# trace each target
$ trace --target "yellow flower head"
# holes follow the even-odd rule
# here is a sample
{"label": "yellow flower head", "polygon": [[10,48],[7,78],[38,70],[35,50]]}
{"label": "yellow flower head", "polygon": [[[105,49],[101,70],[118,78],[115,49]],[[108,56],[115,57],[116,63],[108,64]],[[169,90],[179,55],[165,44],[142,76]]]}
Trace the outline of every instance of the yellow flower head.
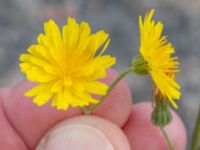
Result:
{"label": "yellow flower head", "polygon": [[68,24],[64,25],[61,32],[56,24],[53,20],[50,20],[44,24],[44,34],[40,34],[37,39],[38,43],[29,47],[27,54],[21,54],[20,59],[21,63],[20,65],[21,71],[25,73],[28,80],[29,80],[38,84],[25,94],[27,97],[34,97],[33,102],[40,106],[46,103],[50,100],[52,100],[52,106],[57,107],[57,109],[67,109],[70,104],[73,107],[81,107],[86,106],[92,103],[98,103],[98,100],[93,98],[90,94],[105,95],[107,91],[107,86],[97,80],[106,76],[106,70],[114,64],[115,64],[115,58],[108,55],[102,55],[110,42],[109,35],[102,30],[92,35],[90,27],[86,22],[77,23],[75,19],[71,18],[68,18]]}
{"label": "yellow flower head", "polygon": [[162,36],[163,24],[159,21],[158,23],[151,19],[154,13],[154,10],[152,10],[148,13],[147,13],[143,21],[141,15],[139,18],[139,24],[141,37],[140,40],[141,40],[140,53],[143,58],[147,64],[148,72],[150,73],[153,80],[163,96],[167,99],[171,101],[174,107],[177,108],[177,106],[173,100],[174,99],[179,99],[181,94],[179,90],[180,89],[180,85],[174,80],[174,77],[175,73],[179,71],[178,67],[179,63],[177,59],[177,57],[170,56],[176,52],[172,46],[172,44],[167,41],[166,36]]}

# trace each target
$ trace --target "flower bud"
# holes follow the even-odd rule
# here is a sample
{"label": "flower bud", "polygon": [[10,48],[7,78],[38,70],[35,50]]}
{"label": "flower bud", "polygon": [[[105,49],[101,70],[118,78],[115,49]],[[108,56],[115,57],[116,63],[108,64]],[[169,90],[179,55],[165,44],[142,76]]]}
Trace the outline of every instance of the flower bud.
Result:
{"label": "flower bud", "polygon": [[133,69],[133,73],[134,72],[140,75],[147,75],[148,73],[148,68],[147,61],[145,61],[143,57],[141,55],[137,55],[139,56],[134,57],[131,62],[131,65]]}
{"label": "flower bud", "polygon": [[154,125],[158,126],[163,127],[170,123],[172,119],[172,117],[169,107],[169,102],[167,100],[163,100],[157,99],[155,101],[155,106],[151,115],[151,119]]}

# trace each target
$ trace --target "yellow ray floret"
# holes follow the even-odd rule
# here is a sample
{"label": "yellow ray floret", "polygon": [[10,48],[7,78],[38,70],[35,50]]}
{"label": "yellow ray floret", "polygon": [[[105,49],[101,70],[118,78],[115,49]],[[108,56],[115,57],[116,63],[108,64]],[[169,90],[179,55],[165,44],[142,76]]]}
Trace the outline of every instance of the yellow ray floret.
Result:
{"label": "yellow ray floret", "polygon": [[179,92],[180,86],[177,82],[176,82],[174,77],[175,73],[179,71],[178,67],[179,63],[177,59],[177,57],[172,57],[171,55],[176,52],[172,46],[172,44],[167,41],[166,36],[162,36],[163,26],[164,25],[160,22],[155,22],[152,18],[155,10],[151,10],[150,12],[145,15],[144,21],[140,15],[139,20],[139,24],[141,37],[140,39],[141,41],[140,52],[145,61],[147,62],[148,66],[149,73],[150,73],[154,82],[159,89],[163,96],[170,100],[175,108],[177,108],[177,106],[174,101],[174,99],[179,99],[181,95],[180,90]]}
{"label": "yellow ray floret", "polygon": [[46,103],[50,100],[52,100],[52,106],[56,107],[59,109],[66,109],[70,106],[75,107],[81,107],[89,105],[91,103],[98,103],[98,100],[94,99],[90,94],[105,95],[108,87],[103,83],[97,80],[106,76],[106,70],[114,64],[115,64],[115,58],[108,55],[102,55],[110,42],[109,35],[102,30],[94,34],[91,34],[91,30],[87,22],[82,22],[79,25],[74,18],[68,18],[68,23],[62,27],[62,31],[60,31],[56,23],[52,20],[50,20],[44,24],[44,32],[39,35],[37,39],[38,43],[29,47],[27,54],[21,54],[20,59],[21,63],[20,65],[21,71],[25,73],[28,80],[29,80],[38,84],[30,90],[24,95],[34,97],[33,102],[40,106]]}

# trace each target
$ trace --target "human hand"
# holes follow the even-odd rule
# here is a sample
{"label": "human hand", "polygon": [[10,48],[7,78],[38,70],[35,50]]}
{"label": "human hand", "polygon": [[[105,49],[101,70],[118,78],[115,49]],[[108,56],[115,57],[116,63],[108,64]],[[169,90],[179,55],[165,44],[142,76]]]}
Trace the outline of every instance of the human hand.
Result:
{"label": "human hand", "polygon": [[[1,128],[0,137],[0,147],[5,150],[25,150],[30,149],[47,150],[58,150],[62,149],[73,150],[107,150],[111,149],[118,150],[140,150],[144,149],[153,150],[167,150],[168,146],[163,138],[159,128],[153,126],[150,120],[151,107],[149,103],[136,104],[132,108],[131,103],[132,99],[130,90],[124,81],[121,81],[93,114],[94,116],[82,116],[83,112],[79,109],[70,108],[68,111],[59,111],[51,107],[50,103],[40,108],[32,103],[31,99],[23,96],[23,93],[33,85],[28,82],[24,82],[12,87],[2,89],[0,93],[0,130]],[[177,150],[183,150],[186,144],[186,134],[185,129],[181,121],[177,115],[173,112],[173,120],[171,124],[167,126],[167,130],[173,143]],[[114,70],[108,70],[108,76],[103,81],[108,84],[118,75]]]}

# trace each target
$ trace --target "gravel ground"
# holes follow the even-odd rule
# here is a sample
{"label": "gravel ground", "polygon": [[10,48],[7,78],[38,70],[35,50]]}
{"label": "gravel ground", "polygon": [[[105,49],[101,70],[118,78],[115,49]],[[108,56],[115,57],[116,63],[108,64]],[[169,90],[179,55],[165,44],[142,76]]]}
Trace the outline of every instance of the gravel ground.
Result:
{"label": "gravel ground", "polygon": [[[79,21],[84,20],[88,21],[92,27],[94,31],[102,28],[109,32],[111,37],[111,44],[109,47],[109,53],[110,53],[118,58],[118,64],[114,67],[120,71],[127,66],[132,57],[138,53],[139,40],[138,23],[138,15],[144,15],[144,13],[154,7],[156,10],[155,18],[163,21],[165,25],[165,29],[164,32],[168,34],[168,38],[174,45],[181,62],[181,72],[178,76],[178,80],[182,87],[182,91],[183,95],[181,101],[179,102],[180,108],[178,112],[184,121],[188,131],[188,137],[190,140],[198,107],[200,104],[200,82],[199,78],[200,72],[200,29],[200,0],[170,0],[166,1],[150,0],[75,0],[25,0],[0,0],[0,86],[2,86],[14,84],[24,79],[24,77],[20,72],[18,66],[18,58],[21,53],[26,51],[26,49],[30,43],[36,42],[35,38],[39,32],[42,32],[42,23],[50,18],[54,18],[60,25],[65,24],[67,16],[75,16]],[[150,84],[150,80],[146,77],[130,76],[127,79],[133,91],[134,97],[134,103],[144,99],[149,100],[150,88],[146,87],[146,83]]]}

